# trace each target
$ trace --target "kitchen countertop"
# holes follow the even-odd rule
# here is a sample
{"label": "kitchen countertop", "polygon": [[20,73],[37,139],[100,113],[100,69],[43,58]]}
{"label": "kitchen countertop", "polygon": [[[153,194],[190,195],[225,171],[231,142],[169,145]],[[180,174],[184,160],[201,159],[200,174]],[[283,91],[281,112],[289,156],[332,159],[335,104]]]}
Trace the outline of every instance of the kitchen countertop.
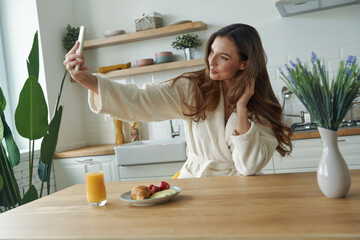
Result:
{"label": "kitchen countertop", "polygon": [[105,144],[101,145],[95,145],[87,146],[76,149],[60,152],[54,154],[54,159],[63,158],[78,157],[89,156],[108,155],[114,155],[115,153],[114,148],[118,145],[112,144]]}
{"label": "kitchen countertop", "polygon": [[[57,159],[62,158],[79,157],[88,156],[109,155],[113,155],[115,154],[114,147],[117,145],[113,144],[106,144],[102,145],[98,145],[88,146],[63,152],[55,153],[54,158]],[[311,130],[307,131],[299,132],[294,133],[292,139],[295,140],[301,139],[318,138],[320,137],[319,132],[316,130]],[[338,134],[339,136],[360,135],[360,127],[350,127],[352,128],[347,128],[339,129]]]}
{"label": "kitchen countertop", "polygon": [[4,213],[0,214],[0,239],[160,239],[267,239],[285,240],[324,239],[360,239],[360,170],[351,170],[351,188],[346,198],[336,199],[328,199],[318,189],[315,172],[249,176],[218,177],[194,179],[181,179],[167,180],[170,185],[181,187],[182,191],[178,196],[168,202],[158,205],[144,207],[134,206],[119,199],[120,194],[129,191],[136,185],[158,184],[157,180],[149,180],[106,183],[108,203],[103,207],[94,208],[87,205],[84,183],[76,185],[37,200]]}
{"label": "kitchen countertop", "polygon": [[[316,138],[320,138],[320,135],[318,131],[316,130],[309,130],[307,131],[295,132],[292,138],[294,140],[303,139]],[[356,135],[360,135],[360,127],[358,126],[354,127],[348,127],[342,128],[338,130],[338,136],[345,136]]]}

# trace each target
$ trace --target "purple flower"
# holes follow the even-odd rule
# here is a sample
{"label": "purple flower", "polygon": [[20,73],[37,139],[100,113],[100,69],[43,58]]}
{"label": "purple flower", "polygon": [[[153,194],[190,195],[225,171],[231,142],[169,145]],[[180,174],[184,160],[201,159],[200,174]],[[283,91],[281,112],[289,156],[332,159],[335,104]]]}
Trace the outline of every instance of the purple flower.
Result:
{"label": "purple flower", "polygon": [[289,74],[291,71],[291,70],[288,65],[289,64],[285,64],[285,67]]}
{"label": "purple flower", "polygon": [[313,51],[312,53],[312,60],[311,58],[313,65],[313,69],[314,67],[315,72],[318,72],[318,68],[317,64],[319,63],[319,60],[317,56]]}
{"label": "purple flower", "polygon": [[351,66],[355,63],[357,59],[356,56],[353,56],[349,55],[348,57],[345,65],[347,66]]}
{"label": "purple flower", "polygon": [[290,73],[287,77],[291,82],[291,83],[295,83],[295,81],[293,77],[292,77]]}
{"label": "purple flower", "polygon": [[324,76],[326,72],[325,65],[323,65],[322,64],[321,69],[322,74],[324,74]]}
{"label": "purple flower", "polygon": [[309,76],[309,74],[306,68],[305,67],[303,71],[308,78]]}
{"label": "purple flower", "polygon": [[296,68],[296,64],[292,61],[291,60],[289,61],[293,68]]}
{"label": "purple flower", "polygon": [[278,69],[281,75],[285,77],[286,78],[292,82],[290,83],[295,83],[295,81],[291,75],[291,70],[287,64],[285,64],[285,68],[286,68],[289,74],[290,75],[286,76],[285,75],[281,68],[279,67]]}
{"label": "purple flower", "polygon": [[280,73],[280,74],[284,76],[284,74],[280,66],[278,69]]}
{"label": "purple flower", "polygon": [[302,63],[300,59],[298,58],[296,58],[296,60],[298,63],[298,64],[302,65]]}
{"label": "purple flower", "polygon": [[312,52],[312,62],[314,63],[319,61],[318,56],[314,53],[316,52]]}
{"label": "purple flower", "polygon": [[352,76],[353,72],[353,70],[352,65],[345,65],[345,67],[343,71],[343,76],[347,78],[350,78]]}

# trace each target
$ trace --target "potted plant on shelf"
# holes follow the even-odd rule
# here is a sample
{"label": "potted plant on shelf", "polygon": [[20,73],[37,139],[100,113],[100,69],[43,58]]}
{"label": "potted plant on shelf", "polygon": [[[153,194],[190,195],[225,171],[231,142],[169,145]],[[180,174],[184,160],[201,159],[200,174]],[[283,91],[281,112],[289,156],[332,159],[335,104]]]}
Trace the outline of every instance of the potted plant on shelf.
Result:
{"label": "potted plant on shelf", "polygon": [[179,50],[184,50],[185,58],[187,60],[193,59],[194,57],[194,49],[202,45],[202,41],[198,35],[194,33],[187,33],[185,34],[176,36],[175,40],[171,45],[174,49]]}
{"label": "potted plant on shelf", "polygon": [[323,150],[317,172],[317,179],[319,187],[325,196],[331,198],[336,198],[345,197],[350,187],[351,180],[349,170],[339,150],[337,142],[337,131],[345,116],[359,93],[360,85],[360,69],[355,56],[349,56],[346,62],[340,61],[339,68],[337,73],[335,79],[329,80],[329,74],[325,67],[324,62],[320,61],[317,55],[313,51],[310,68],[308,64],[304,64],[297,58],[296,62],[290,61],[290,65],[284,65],[287,71],[287,75],[280,69],[281,78],[284,80],[290,90],[295,94],[312,116],[317,125],[323,144]]}
{"label": "potted plant on shelf", "polygon": [[79,31],[80,31],[80,27],[72,27],[69,23],[66,28],[65,27],[66,33],[63,39],[63,45],[67,52],[70,51],[75,44],[78,39]]}

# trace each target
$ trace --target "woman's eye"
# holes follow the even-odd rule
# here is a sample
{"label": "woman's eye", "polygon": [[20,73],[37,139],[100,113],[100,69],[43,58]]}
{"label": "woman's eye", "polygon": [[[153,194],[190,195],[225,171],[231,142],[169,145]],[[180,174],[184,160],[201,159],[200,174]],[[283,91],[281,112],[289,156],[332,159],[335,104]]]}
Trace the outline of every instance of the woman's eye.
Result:
{"label": "woman's eye", "polygon": [[221,56],[220,58],[223,60],[227,61],[229,59],[227,57]]}

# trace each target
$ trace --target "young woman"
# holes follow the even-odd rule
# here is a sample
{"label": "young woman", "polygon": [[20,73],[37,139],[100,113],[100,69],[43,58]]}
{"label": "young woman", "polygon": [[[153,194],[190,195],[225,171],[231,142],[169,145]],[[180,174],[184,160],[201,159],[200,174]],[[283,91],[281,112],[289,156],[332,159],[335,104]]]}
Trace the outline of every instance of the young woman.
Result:
{"label": "young woman", "polygon": [[[141,90],[135,84],[122,84],[116,83],[99,75],[93,75],[87,72],[89,68],[84,66],[83,56],[75,53],[79,45],[79,42],[66,54],[64,64],[71,75],[77,82],[89,89],[89,106],[93,112],[101,114],[109,114],[114,118],[126,121],[161,121],[169,119],[183,119],[184,123],[187,146],[187,160],[181,169],[179,177],[203,177],[231,175],[253,175],[259,172],[268,162],[276,149],[283,156],[290,154],[292,149],[290,128],[281,123],[282,109],[272,90],[266,67],[266,58],[259,35],[253,27],[243,24],[232,24],[221,29],[210,36],[205,50],[206,68],[199,71],[186,73],[162,84],[147,84]],[[79,71],[74,71],[77,64],[82,66]]]}

